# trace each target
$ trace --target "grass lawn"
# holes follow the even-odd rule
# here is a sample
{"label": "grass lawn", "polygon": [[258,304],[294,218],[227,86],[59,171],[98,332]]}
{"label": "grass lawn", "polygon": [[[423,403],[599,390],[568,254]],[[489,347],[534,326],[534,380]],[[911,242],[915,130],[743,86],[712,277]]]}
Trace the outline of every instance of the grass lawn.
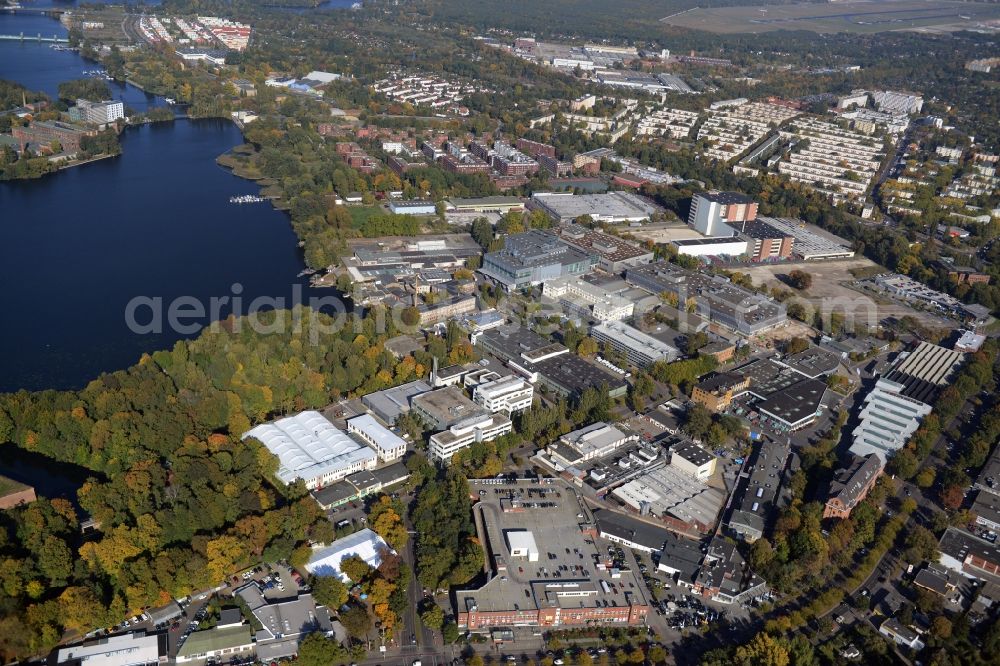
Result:
{"label": "grass lawn", "polygon": [[352,220],[353,228],[360,229],[364,222],[373,216],[387,213],[381,206],[350,206],[348,207]]}

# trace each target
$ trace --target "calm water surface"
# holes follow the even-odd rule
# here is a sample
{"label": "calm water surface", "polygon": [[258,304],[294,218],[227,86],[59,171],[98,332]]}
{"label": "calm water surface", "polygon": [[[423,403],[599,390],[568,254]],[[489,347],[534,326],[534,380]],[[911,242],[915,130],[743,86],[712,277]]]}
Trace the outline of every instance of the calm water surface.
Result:
{"label": "calm water surface", "polygon": [[[233,296],[233,285],[239,283],[244,305],[259,297],[283,298],[287,306],[298,287],[304,297],[333,295],[332,290],[310,290],[305,277],[296,277],[305,265],[286,215],[265,204],[229,204],[232,195],[256,193],[257,187],[214,164],[215,158],[243,140],[237,127],[224,120],[179,121],[128,129],[122,136],[123,156],[65,170],[35,181],[0,182],[0,281],[6,296],[0,316],[0,391],[79,387],[102,372],[128,367],[144,352],[170,347],[176,340],[197,334],[166,330],[159,334],[139,334],[128,329],[124,309],[134,297],[160,298],[166,308],[175,298],[189,296],[207,305],[212,297]],[[96,66],[73,53],[53,50],[47,45],[0,42],[0,77],[54,94],[57,84]],[[47,34],[62,28],[49,18],[0,14],[0,34],[16,34],[41,21]],[[162,102],[131,86],[120,86],[114,93],[135,109]]]}

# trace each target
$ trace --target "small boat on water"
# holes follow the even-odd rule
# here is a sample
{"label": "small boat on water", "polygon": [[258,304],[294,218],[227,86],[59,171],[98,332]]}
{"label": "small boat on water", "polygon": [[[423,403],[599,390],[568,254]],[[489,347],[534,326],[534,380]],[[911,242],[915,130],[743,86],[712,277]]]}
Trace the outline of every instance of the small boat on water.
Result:
{"label": "small boat on water", "polygon": [[229,202],[238,204],[251,203],[255,203],[267,201],[265,197],[254,195],[241,195],[230,197]]}

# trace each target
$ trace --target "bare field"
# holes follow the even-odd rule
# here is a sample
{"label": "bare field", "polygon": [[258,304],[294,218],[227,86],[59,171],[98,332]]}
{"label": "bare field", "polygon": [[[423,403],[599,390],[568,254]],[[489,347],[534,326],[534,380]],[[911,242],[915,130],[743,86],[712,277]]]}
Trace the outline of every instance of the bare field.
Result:
{"label": "bare field", "polygon": [[697,8],[660,19],[669,25],[718,33],[760,33],[781,30],[807,30],[819,33],[835,33],[839,32],[870,33],[893,31],[947,32],[976,28],[997,29],[1000,25],[1000,5],[991,3],[972,3],[943,0],[890,0],[879,2],[862,0],[855,2],[846,2],[765,6],[741,6],[710,8]]}
{"label": "bare field", "polygon": [[914,317],[927,327],[954,329],[955,323],[943,317],[915,309],[887,297],[857,290],[849,286],[857,280],[849,271],[855,269],[881,270],[877,264],[863,257],[855,257],[850,259],[790,264],[775,264],[744,266],[733,269],[750,275],[755,284],[790,289],[779,277],[795,269],[800,269],[812,275],[812,286],[804,292],[795,292],[798,297],[823,313],[835,312],[844,314],[849,322],[874,324],[888,317],[900,318],[904,316]]}

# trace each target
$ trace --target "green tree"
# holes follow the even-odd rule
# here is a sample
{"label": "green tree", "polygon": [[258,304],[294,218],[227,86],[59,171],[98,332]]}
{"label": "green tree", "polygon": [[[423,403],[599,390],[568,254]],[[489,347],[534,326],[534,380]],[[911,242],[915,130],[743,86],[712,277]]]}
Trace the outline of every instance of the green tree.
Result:
{"label": "green tree", "polygon": [[318,603],[326,606],[332,610],[337,610],[346,603],[349,597],[347,588],[341,580],[337,577],[332,575],[326,576],[313,576],[310,581],[312,593]]}
{"label": "green tree", "polygon": [[330,666],[349,662],[350,658],[343,646],[335,640],[328,638],[321,633],[315,632],[307,635],[298,646],[298,652],[297,663],[303,666]]}
{"label": "green tree", "polygon": [[420,613],[420,618],[422,623],[429,628],[433,630],[441,630],[444,625],[445,616],[443,610],[436,604],[429,604],[427,608]]}

